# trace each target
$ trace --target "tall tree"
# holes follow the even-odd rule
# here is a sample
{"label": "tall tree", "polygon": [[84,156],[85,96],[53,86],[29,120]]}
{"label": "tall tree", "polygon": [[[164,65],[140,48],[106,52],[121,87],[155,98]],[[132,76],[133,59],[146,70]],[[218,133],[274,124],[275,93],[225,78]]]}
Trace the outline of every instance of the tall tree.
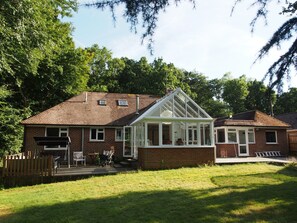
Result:
{"label": "tall tree", "polygon": [[90,75],[89,79],[88,84],[89,89],[93,91],[115,92],[119,92],[119,84],[118,79],[119,73],[123,70],[125,66],[125,62],[121,59],[115,58],[112,57],[112,52],[105,47],[101,48],[96,44],[86,49],[89,54],[91,58],[89,65],[90,67]]}
{"label": "tall tree", "polygon": [[[290,45],[285,53],[276,60],[269,68],[266,74],[265,73],[265,78],[269,78],[270,87],[272,88],[277,87],[278,90],[281,91],[285,80],[290,79],[292,73],[296,75],[297,67],[297,16],[297,0],[280,0],[276,1],[268,0],[251,0],[252,2],[251,7],[258,7],[257,10],[256,15],[250,24],[253,32],[256,23],[259,19],[263,18],[267,24],[267,17],[269,12],[268,7],[272,4],[277,2],[280,6],[279,14],[283,14],[287,16],[287,21],[282,24],[273,34],[269,41],[261,48],[258,55],[257,60],[260,60],[266,56],[274,48],[279,48],[284,47],[285,43],[289,43]],[[245,0],[237,0],[235,5]]]}
{"label": "tall tree", "polygon": [[290,88],[288,92],[285,92],[277,96],[277,100],[274,108],[275,114],[280,114],[293,112],[297,112],[297,88]]}
{"label": "tall tree", "polygon": [[235,79],[227,79],[224,84],[224,90],[222,95],[225,102],[229,104],[232,109],[232,113],[237,113],[242,112],[246,110],[245,105],[245,101],[248,94],[248,89],[247,80],[245,74],[240,77]]}
{"label": "tall tree", "polygon": [[0,157],[7,154],[13,154],[19,152],[22,144],[23,127],[19,124],[22,119],[26,116],[26,110],[23,110],[14,108],[8,103],[6,101],[7,98],[12,96],[12,92],[8,91],[5,86],[0,86]]}
{"label": "tall tree", "polygon": [[76,0],[24,0],[20,1],[1,1],[0,6],[0,53],[1,57],[0,62],[0,82],[6,84],[7,88],[13,91],[13,100],[9,101],[19,108],[32,106],[34,112],[39,111],[49,107],[58,102],[80,91],[85,89],[89,71],[86,61],[88,57],[86,53],[79,49],[75,49],[71,34],[72,29],[70,24],[61,22],[60,18],[64,16],[70,16],[72,11],[77,9]]}
{"label": "tall tree", "polygon": [[248,81],[248,94],[246,98],[245,105],[246,109],[249,110],[259,110],[268,114],[273,114],[273,106],[276,100],[276,96],[275,92],[266,86],[262,82],[255,80],[253,81]]}
{"label": "tall tree", "polygon": [[[256,23],[260,18],[264,18],[267,23],[267,16],[269,12],[268,6],[276,2],[280,4],[280,13],[285,14],[289,19],[275,31],[271,38],[262,48],[259,52],[258,59],[262,59],[264,57],[270,52],[272,48],[276,47],[278,48],[284,45],[283,42],[289,42],[292,44],[285,53],[276,61],[272,64],[265,75],[265,77],[269,79],[271,88],[276,87],[280,90],[282,89],[283,83],[286,79],[285,76],[290,77],[292,71],[297,69],[297,39],[296,35],[297,29],[297,19],[296,15],[297,11],[297,0],[279,0],[275,1],[269,0],[249,0],[252,1],[251,7],[258,7],[255,18],[251,22],[252,32]],[[124,6],[125,10],[124,15],[127,21],[131,26],[131,30],[137,31],[137,26],[141,20],[144,31],[142,35],[142,40],[148,39],[148,47],[152,53],[153,51],[153,37],[157,24],[159,13],[163,11],[170,5],[174,3],[177,5],[182,0],[173,0],[175,1],[165,0],[162,1],[154,0],[95,0],[95,3],[85,4],[90,7],[95,7],[103,10],[107,8],[111,10],[113,19],[116,20],[115,11],[116,7]],[[237,4],[247,0],[235,0],[235,4],[234,9]],[[195,6],[195,0],[188,0],[193,3],[194,8]]]}

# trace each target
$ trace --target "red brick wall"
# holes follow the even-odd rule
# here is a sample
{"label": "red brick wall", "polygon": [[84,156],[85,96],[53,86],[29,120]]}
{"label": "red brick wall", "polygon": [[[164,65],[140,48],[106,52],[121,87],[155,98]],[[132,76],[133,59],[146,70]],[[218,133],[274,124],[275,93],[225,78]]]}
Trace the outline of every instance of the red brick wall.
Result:
{"label": "red brick wall", "polygon": [[[286,130],[282,129],[280,130],[276,130],[277,132],[277,144],[266,144],[266,134],[265,136],[266,129],[255,129],[255,144],[249,144],[249,156],[256,156],[255,152],[268,151],[280,151],[282,155],[288,155],[289,152],[288,143]],[[238,154],[238,145],[236,144],[216,144],[217,151],[216,153],[217,157],[236,157]],[[273,129],[268,129],[271,130],[275,130]]]}
{"label": "red brick wall", "polygon": [[113,128],[105,128],[105,140],[101,142],[98,142],[90,141],[90,128],[84,128],[84,148],[85,154],[92,153],[94,152],[102,154],[103,152],[103,150],[110,150],[111,146],[114,146],[115,152],[115,157],[118,159],[122,159],[123,157],[123,143],[122,141],[118,142],[115,141],[115,129]]}
{"label": "red brick wall", "polygon": [[45,136],[45,128],[43,127],[25,127],[24,138],[24,150],[27,151],[32,151],[33,153],[44,150],[43,149],[43,146],[37,146],[33,137],[41,137]]}
{"label": "red brick wall", "polygon": [[216,144],[216,156],[219,157],[236,157],[238,152],[238,145],[236,144]]}
{"label": "red brick wall", "polygon": [[203,164],[210,164],[215,162],[215,156],[213,147],[209,148],[138,148],[138,164],[141,169],[160,169],[171,168],[188,167],[195,166]]}
{"label": "red brick wall", "polygon": [[[84,151],[84,155],[89,155],[87,154],[95,152],[99,153],[103,153],[103,150],[109,150],[113,145],[115,149],[115,155],[117,159],[122,159],[123,155],[123,142],[115,142],[115,128],[105,128],[105,141],[101,142],[91,142],[89,136],[90,132],[90,128],[84,128],[84,146],[83,144]],[[33,137],[38,136],[45,136],[45,127],[26,127],[25,135],[24,146],[25,151],[43,151],[43,146],[37,146],[35,142]],[[82,151],[82,127],[69,127],[69,135],[71,139],[71,143],[70,147],[71,151],[71,155],[75,151]],[[91,161],[89,157],[87,157],[87,161]]]}

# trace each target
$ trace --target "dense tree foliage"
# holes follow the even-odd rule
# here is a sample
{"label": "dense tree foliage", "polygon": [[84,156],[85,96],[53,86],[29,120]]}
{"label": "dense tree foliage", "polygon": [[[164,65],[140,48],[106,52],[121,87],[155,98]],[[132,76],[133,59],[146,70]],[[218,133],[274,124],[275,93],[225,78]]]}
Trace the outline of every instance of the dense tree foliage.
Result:
{"label": "dense tree foliage", "polygon": [[276,114],[280,114],[292,112],[297,112],[297,88],[292,88],[287,92],[285,92],[277,96],[277,99],[275,104],[274,113]]}
{"label": "dense tree foliage", "polygon": [[21,120],[26,117],[26,110],[22,110],[14,108],[5,100],[13,94],[7,90],[5,86],[0,86],[0,157],[6,154],[10,153],[14,153],[18,152],[21,147],[22,143],[23,128],[20,124]]}

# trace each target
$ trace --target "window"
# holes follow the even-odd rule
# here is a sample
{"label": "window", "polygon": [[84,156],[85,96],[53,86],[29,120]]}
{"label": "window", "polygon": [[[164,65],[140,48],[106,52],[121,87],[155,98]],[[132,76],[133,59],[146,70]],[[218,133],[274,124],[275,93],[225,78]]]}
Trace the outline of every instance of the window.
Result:
{"label": "window", "polygon": [[104,141],[105,129],[103,128],[94,128],[90,129],[90,141]]}
{"label": "window", "polygon": [[225,130],[223,129],[217,129],[217,142],[220,143],[224,143],[225,141]]}
{"label": "window", "polygon": [[248,129],[248,142],[251,143],[255,143],[255,138],[254,129]]}
{"label": "window", "polygon": [[148,123],[147,127],[148,129],[148,145],[159,145],[159,124],[155,123],[157,124],[152,123]]}
{"label": "window", "polygon": [[106,106],[106,100],[98,100],[98,105],[102,106]]}
{"label": "window", "polygon": [[276,144],[277,142],[277,136],[276,131],[266,131],[266,143],[269,144]]}
{"label": "window", "polygon": [[237,142],[236,129],[228,129],[228,143],[236,143]]}
{"label": "window", "polygon": [[128,101],[123,99],[120,99],[116,102],[118,102],[118,106],[128,106]]}
{"label": "window", "polygon": [[119,128],[115,129],[115,141],[123,141],[123,129],[122,128]]}
{"label": "window", "polygon": [[[68,128],[49,127],[47,129],[46,127],[46,132],[45,136],[54,137],[67,137],[68,135]],[[66,145],[58,145],[54,146],[45,146],[44,149],[47,150],[55,149],[59,150],[59,149],[63,150],[66,149]]]}

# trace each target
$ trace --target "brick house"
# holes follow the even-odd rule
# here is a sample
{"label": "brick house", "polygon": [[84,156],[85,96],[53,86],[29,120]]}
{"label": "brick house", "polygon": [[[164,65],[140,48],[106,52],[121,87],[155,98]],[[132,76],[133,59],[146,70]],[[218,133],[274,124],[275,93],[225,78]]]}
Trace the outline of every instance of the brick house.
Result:
{"label": "brick house", "polygon": [[[71,140],[70,155],[75,151],[82,151],[87,156],[92,153],[100,153],[114,146],[116,159],[133,158],[137,159],[140,168],[147,169],[172,168],[184,166],[195,166],[200,164],[211,163],[215,162],[215,155],[213,119],[179,88],[161,98],[150,95],[144,95],[109,93],[85,92],[71,98],[49,109],[23,121],[24,129],[24,150],[36,153],[45,152],[66,153],[66,148],[59,146],[37,146],[33,137],[38,136],[69,136]],[[89,156],[87,162],[91,161]]]}
{"label": "brick house", "polygon": [[287,131],[290,127],[290,125],[280,120],[265,114],[259,111],[249,111],[237,114],[236,114],[229,118],[219,118],[215,120],[215,124],[216,156],[219,157],[237,157],[256,156],[256,152],[274,151],[278,151],[285,156],[289,154],[287,135]]}

